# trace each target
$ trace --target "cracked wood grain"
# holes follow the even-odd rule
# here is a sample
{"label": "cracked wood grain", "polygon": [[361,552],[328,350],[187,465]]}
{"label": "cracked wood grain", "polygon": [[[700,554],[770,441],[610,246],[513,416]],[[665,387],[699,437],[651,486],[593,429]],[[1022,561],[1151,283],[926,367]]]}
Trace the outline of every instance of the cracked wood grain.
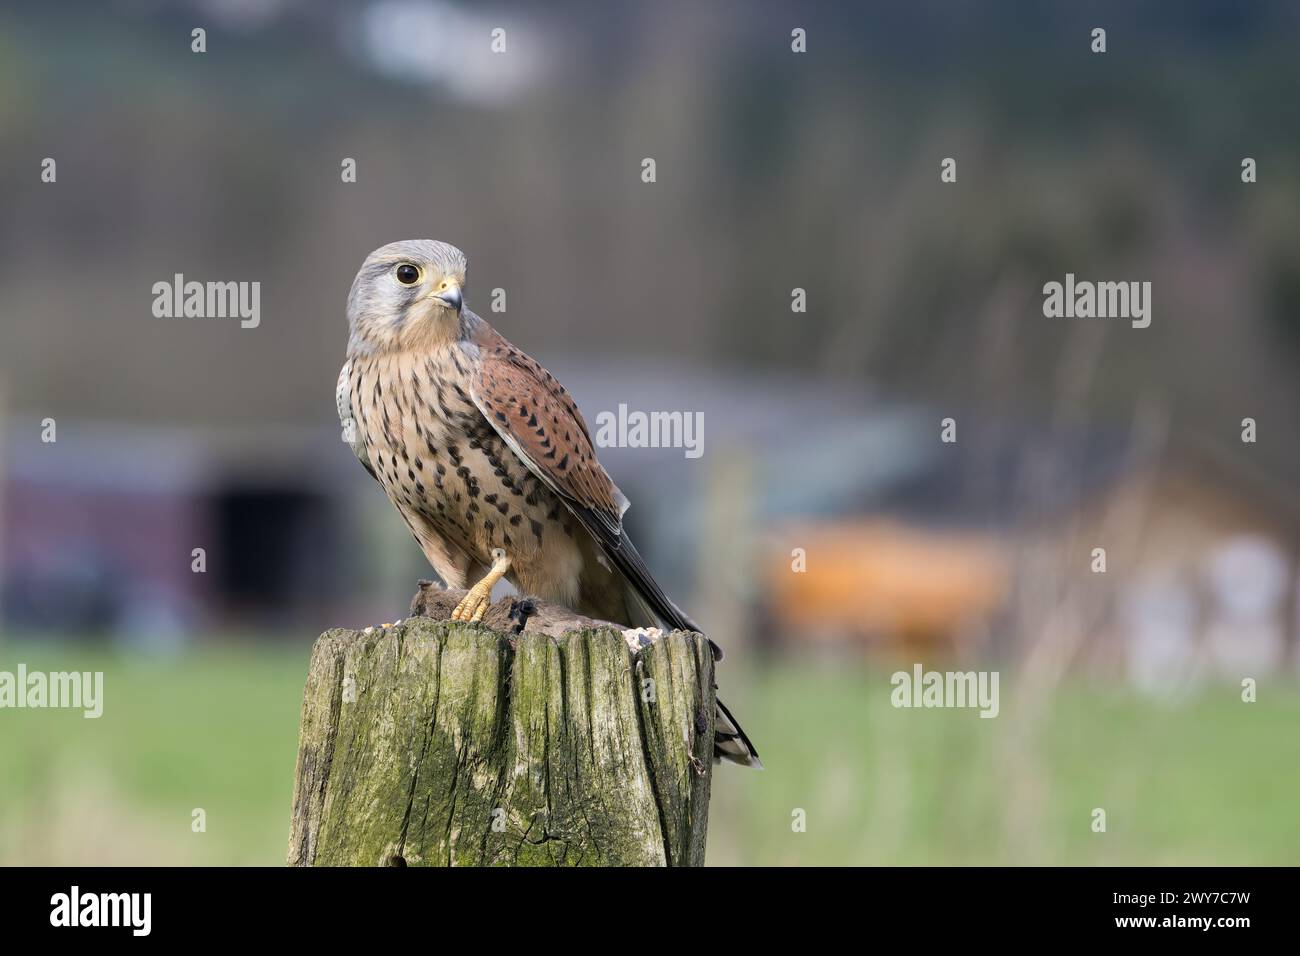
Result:
{"label": "cracked wood grain", "polygon": [[[705,637],[674,631],[633,653],[618,629],[595,626],[554,634],[526,627],[517,635],[487,627],[416,617],[390,629],[328,631],[317,640],[305,684],[288,856],[290,865],[703,865],[712,765],[714,664]],[[537,612],[543,628],[564,618],[542,606]]]}

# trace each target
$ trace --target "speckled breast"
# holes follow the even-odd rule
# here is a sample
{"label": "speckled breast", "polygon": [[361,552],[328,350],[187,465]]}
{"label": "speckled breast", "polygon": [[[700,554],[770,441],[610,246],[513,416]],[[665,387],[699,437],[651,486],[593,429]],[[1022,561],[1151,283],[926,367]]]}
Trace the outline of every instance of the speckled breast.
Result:
{"label": "speckled breast", "polygon": [[452,347],[435,354],[392,353],[358,358],[353,361],[352,400],[362,438],[378,478],[418,540],[426,527],[481,562],[490,565],[492,548],[504,548],[521,565],[542,552],[548,535],[560,534],[572,540],[575,521],[554,493],[524,465],[481,414],[470,396],[468,359]]}

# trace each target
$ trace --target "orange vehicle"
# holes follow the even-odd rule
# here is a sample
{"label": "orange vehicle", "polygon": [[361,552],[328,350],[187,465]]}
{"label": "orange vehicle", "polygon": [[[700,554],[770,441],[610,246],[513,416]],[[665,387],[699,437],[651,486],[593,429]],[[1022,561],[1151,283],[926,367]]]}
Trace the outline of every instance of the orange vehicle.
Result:
{"label": "orange vehicle", "polygon": [[780,535],[782,542],[800,542],[807,570],[799,571],[799,556],[771,550],[765,563],[770,609],[781,632],[803,640],[863,642],[883,650],[917,646],[955,645],[970,627],[988,619],[1004,602],[1008,588],[1008,570],[998,545],[983,535],[925,530],[882,519],[805,524],[789,527]]}

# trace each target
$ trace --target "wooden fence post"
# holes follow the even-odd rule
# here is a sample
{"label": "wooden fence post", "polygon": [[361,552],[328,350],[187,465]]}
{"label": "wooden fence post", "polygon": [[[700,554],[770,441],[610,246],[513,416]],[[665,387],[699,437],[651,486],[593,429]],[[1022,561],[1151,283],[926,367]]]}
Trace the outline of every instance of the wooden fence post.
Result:
{"label": "wooden fence post", "polygon": [[[314,645],[303,701],[288,859],[290,865],[703,865],[714,734],[713,657],[704,637],[679,630],[653,639],[550,607],[506,599],[493,606],[482,624],[471,625],[417,616],[391,628],[327,631]],[[441,618],[463,593],[422,586],[412,611]]]}

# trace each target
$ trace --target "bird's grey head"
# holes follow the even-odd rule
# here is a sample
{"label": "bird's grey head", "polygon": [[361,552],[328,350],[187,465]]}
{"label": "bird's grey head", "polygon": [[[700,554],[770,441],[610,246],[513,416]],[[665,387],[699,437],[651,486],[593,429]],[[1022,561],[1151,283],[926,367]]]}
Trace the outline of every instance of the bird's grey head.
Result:
{"label": "bird's grey head", "polygon": [[355,277],[348,298],[349,354],[363,354],[423,346],[428,347],[463,337],[462,307],[467,263],[464,254],[454,246],[435,240],[403,240],[386,245],[369,254]]}

